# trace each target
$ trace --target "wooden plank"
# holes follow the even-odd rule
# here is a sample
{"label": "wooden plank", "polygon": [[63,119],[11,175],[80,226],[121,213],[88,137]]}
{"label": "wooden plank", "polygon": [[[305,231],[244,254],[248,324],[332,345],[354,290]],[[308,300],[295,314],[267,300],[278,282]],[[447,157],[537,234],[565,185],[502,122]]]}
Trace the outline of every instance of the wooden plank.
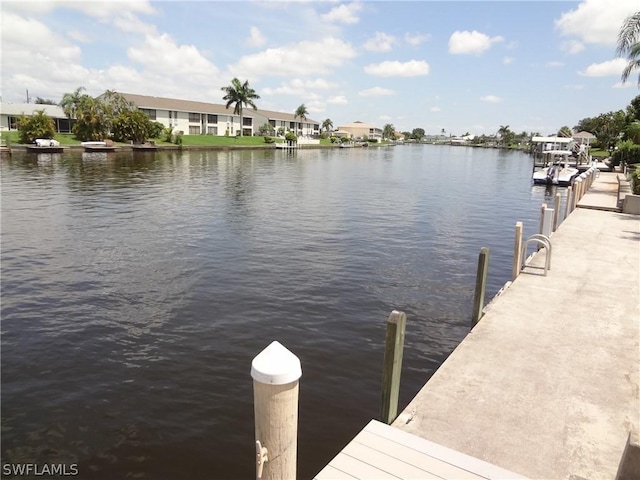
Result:
{"label": "wooden plank", "polygon": [[340,470],[329,464],[320,472],[314,477],[314,480],[349,480],[356,479],[358,478]]}
{"label": "wooden plank", "polygon": [[365,444],[370,448],[394,457],[401,461],[408,463],[440,478],[466,480],[482,480],[486,478],[444,461],[430,455],[426,452],[422,452],[409,447],[407,447],[385,437],[380,436],[367,431],[363,431],[353,441]]}
{"label": "wooden plank", "polygon": [[501,468],[476,458],[443,446],[382,423],[375,420],[371,420],[364,430],[386,438],[405,446],[427,454],[450,464],[472,472],[482,477],[493,480],[500,480],[527,479],[525,477]]}
{"label": "wooden plank", "polygon": [[443,478],[422,469],[398,459],[388,454],[381,452],[359,442],[353,441],[344,448],[343,453],[359,460],[382,471],[386,471],[398,478],[406,479],[435,480],[440,480]]}
{"label": "wooden plank", "polygon": [[340,452],[330,463],[330,465],[337,469],[354,476],[359,479],[376,480],[398,479],[399,477],[392,474],[353,457]]}

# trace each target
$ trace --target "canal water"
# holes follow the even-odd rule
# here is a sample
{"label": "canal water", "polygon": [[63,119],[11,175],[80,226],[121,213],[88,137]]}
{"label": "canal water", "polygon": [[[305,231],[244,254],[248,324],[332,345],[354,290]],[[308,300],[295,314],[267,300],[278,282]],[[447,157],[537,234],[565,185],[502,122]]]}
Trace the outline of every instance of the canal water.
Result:
{"label": "canal water", "polygon": [[1,339],[2,463],[78,464],[79,478],[103,479],[252,478],[254,455],[251,359],[276,339],[301,358],[298,478],[312,478],[378,412],[386,319],[393,308],[408,315],[400,405],[406,404],[468,332],[479,249],[485,245],[491,249],[487,300],[510,278],[515,223],[523,220],[526,234],[536,233],[541,203],[550,202],[556,190],[531,185],[532,157],[519,152],[427,145],[408,145],[386,148],[284,151],[204,151],[49,155],[17,154],[2,160],[2,268]]}

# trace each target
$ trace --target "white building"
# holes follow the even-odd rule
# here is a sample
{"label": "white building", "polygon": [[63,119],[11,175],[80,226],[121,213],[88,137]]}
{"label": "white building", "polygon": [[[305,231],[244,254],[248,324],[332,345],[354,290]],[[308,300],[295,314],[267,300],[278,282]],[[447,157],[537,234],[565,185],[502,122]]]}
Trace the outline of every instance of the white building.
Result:
{"label": "white building", "polygon": [[6,103],[0,104],[0,131],[6,131],[17,130],[17,124],[18,118],[22,115],[29,116],[40,110],[44,110],[45,114],[54,120],[57,132],[64,133],[71,133],[72,122],[66,116],[62,108],[56,105],[16,103],[18,104]]}
{"label": "white building", "polygon": [[[161,122],[166,128],[170,126],[177,132],[181,131],[185,135],[194,135],[207,134],[221,136],[234,136],[240,132],[240,117],[233,113],[233,108],[226,109],[224,104],[218,104],[132,94],[121,92],[122,96],[133,103],[153,121]],[[249,136],[258,134],[261,126],[266,123],[270,124],[275,132],[281,129],[285,133],[291,130],[299,136],[316,137],[320,132],[320,125],[316,120],[295,118],[293,114],[259,109],[255,111],[251,108],[244,107],[243,112],[243,135]],[[54,119],[57,132],[70,133],[72,124],[60,106],[37,104],[0,104],[0,130],[17,130],[17,120],[21,114],[30,115],[39,110],[44,110],[46,114]]]}
{"label": "white building", "polygon": [[[235,136],[241,128],[239,116],[233,113],[233,108],[226,109],[224,104],[218,104],[140,95],[125,93],[121,93],[125,98],[133,103],[153,121],[157,121],[166,126],[171,126],[176,131],[181,131],[186,135],[210,134],[220,136]],[[243,107],[243,135],[250,136],[259,133],[260,127],[266,123],[270,124],[276,132],[281,129],[285,132],[292,131],[300,136],[314,136],[319,135],[320,125],[316,120],[295,118],[293,114]]]}

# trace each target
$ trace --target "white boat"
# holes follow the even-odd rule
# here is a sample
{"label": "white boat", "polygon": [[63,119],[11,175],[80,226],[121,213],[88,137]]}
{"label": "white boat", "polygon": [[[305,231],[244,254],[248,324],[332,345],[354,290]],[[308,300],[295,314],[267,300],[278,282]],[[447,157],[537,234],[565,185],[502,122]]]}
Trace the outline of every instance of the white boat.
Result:
{"label": "white boat", "polygon": [[549,150],[544,152],[548,157],[545,162],[547,166],[539,170],[534,171],[532,176],[534,184],[543,184],[550,185],[567,186],[571,185],[573,181],[580,173],[577,167],[571,164],[569,159],[572,153],[570,150]]}
{"label": "white boat", "polygon": [[35,139],[34,144],[38,147],[60,147],[60,143],[57,141],[53,139],[39,139]]}
{"label": "white boat", "polygon": [[86,142],[81,142],[81,146],[86,147],[102,147],[106,146],[106,142],[104,141],[84,141]]}

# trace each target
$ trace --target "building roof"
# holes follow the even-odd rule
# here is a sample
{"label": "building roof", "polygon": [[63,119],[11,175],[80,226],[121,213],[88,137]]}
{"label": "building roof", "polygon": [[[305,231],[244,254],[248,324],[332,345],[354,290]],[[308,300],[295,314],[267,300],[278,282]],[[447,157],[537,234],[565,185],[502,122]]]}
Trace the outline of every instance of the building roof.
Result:
{"label": "building roof", "polygon": [[[167,98],[126,93],[121,93],[127,100],[131,101],[140,108],[182,111],[197,113],[229,115],[234,115],[233,108],[227,109],[224,104],[219,104]],[[309,118],[303,120],[298,117],[294,118],[294,114],[260,109],[255,110],[244,107],[242,116],[251,117],[253,112],[270,119],[285,121],[294,121],[302,123],[309,123],[318,124],[318,122]]]}
{"label": "building roof", "polygon": [[65,118],[67,117],[63,110],[60,106],[56,105],[25,103],[2,103],[0,106],[0,113],[5,115],[18,116],[23,114],[26,115],[32,115],[35,111],[44,110],[45,114],[54,118]]}
{"label": "building roof", "polygon": [[584,139],[594,139],[597,137],[596,136],[589,132],[585,131],[581,131],[573,135],[573,138]]}
{"label": "building roof", "polygon": [[532,142],[537,143],[569,143],[573,141],[573,138],[569,137],[559,137],[555,136],[555,137],[551,136],[547,137],[535,136],[532,138]]}
{"label": "building roof", "polygon": [[370,124],[365,123],[361,121],[354,121],[356,122],[349,123],[338,127],[339,129],[352,128],[356,128],[363,129],[361,128],[370,129],[374,129],[381,130],[380,128]]}

